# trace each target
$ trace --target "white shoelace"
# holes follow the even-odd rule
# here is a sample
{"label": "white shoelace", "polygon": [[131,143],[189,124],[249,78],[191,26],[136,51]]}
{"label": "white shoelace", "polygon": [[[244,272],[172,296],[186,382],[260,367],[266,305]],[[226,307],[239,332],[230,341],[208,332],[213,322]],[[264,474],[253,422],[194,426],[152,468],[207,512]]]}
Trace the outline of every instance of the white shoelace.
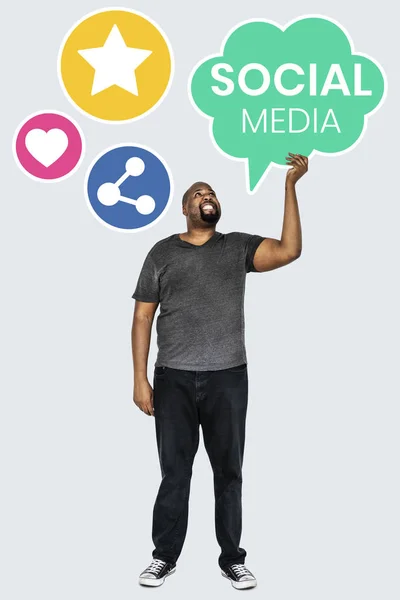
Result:
{"label": "white shoelace", "polygon": [[162,568],[166,563],[164,561],[157,559],[153,559],[151,563],[147,569],[146,568],[146,572],[149,572],[158,575]]}
{"label": "white shoelace", "polygon": [[231,567],[237,577],[241,577],[245,575],[248,576],[252,576],[251,572],[242,564],[233,564],[235,565],[231,565]]}

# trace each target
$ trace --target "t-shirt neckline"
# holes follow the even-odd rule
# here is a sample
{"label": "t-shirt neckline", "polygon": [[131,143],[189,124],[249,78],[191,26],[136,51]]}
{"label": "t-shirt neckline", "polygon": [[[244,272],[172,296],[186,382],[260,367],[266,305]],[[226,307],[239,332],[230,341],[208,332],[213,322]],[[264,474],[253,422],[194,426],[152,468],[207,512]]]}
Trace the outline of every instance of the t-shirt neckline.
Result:
{"label": "t-shirt neckline", "polygon": [[203,248],[207,246],[207,247],[221,234],[217,231],[215,231],[213,235],[203,244],[199,245],[196,245],[181,239],[178,233],[176,235],[175,233],[175,238],[180,245],[182,245],[186,247],[197,248]]}

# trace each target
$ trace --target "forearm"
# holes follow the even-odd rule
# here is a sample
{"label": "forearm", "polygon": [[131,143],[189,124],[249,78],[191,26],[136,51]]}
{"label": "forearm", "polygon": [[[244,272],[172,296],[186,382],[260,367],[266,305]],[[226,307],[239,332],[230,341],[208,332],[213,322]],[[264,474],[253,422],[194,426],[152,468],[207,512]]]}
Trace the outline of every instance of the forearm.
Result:
{"label": "forearm", "polygon": [[286,180],[285,189],[285,200],[284,215],[281,239],[281,247],[289,256],[294,257],[300,256],[302,249],[302,239],[301,224],[296,192],[295,184],[289,180]]}
{"label": "forearm", "polygon": [[133,320],[131,340],[132,342],[132,355],[133,363],[134,381],[147,380],[147,375],[148,357],[150,345],[152,324],[152,320],[146,317],[141,317],[135,316]]}

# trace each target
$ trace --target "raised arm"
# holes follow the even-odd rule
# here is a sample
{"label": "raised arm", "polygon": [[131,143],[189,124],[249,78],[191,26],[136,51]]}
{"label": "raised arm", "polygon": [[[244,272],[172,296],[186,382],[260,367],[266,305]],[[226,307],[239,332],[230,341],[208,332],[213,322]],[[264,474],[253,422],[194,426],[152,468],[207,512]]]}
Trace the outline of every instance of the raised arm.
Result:
{"label": "raised arm", "polygon": [[158,306],[158,302],[144,302],[135,300],[131,337],[132,343],[132,353],[134,382],[133,399],[135,404],[146,414],[150,416],[154,416],[153,401],[153,390],[147,378],[148,356],[150,347],[151,333],[154,316]]}
{"label": "raised arm", "polygon": [[287,159],[287,164],[291,167],[287,172],[285,184],[285,199],[284,216],[282,230],[281,239],[267,238],[260,244],[254,256],[253,263],[256,270],[260,272],[272,270],[283,266],[297,259],[301,255],[302,247],[302,241],[301,224],[295,187],[297,182],[308,170],[308,158],[301,155],[289,153]]}

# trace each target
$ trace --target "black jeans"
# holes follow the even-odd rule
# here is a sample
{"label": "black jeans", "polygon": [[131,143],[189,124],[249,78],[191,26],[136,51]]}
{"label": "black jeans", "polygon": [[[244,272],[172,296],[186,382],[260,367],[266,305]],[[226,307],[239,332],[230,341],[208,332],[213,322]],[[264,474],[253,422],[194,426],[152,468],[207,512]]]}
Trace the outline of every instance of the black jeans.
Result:
{"label": "black jeans", "polygon": [[204,443],[213,471],[215,499],[215,532],[221,551],[218,561],[220,568],[236,563],[244,563],[247,552],[239,546],[242,528],[242,470],[245,436],[245,426],[248,397],[248,381],[247,364],[218,371],[196,371],[180,370],[168,367],[155,367],[153,383],[156,436],[162,479],[154,506],[152,536],[155,547],[152,556],[174,564],[180,555],[186,535],[188,520],[188,505],[193,461],[199,445],[199,424],[202,428]]}

